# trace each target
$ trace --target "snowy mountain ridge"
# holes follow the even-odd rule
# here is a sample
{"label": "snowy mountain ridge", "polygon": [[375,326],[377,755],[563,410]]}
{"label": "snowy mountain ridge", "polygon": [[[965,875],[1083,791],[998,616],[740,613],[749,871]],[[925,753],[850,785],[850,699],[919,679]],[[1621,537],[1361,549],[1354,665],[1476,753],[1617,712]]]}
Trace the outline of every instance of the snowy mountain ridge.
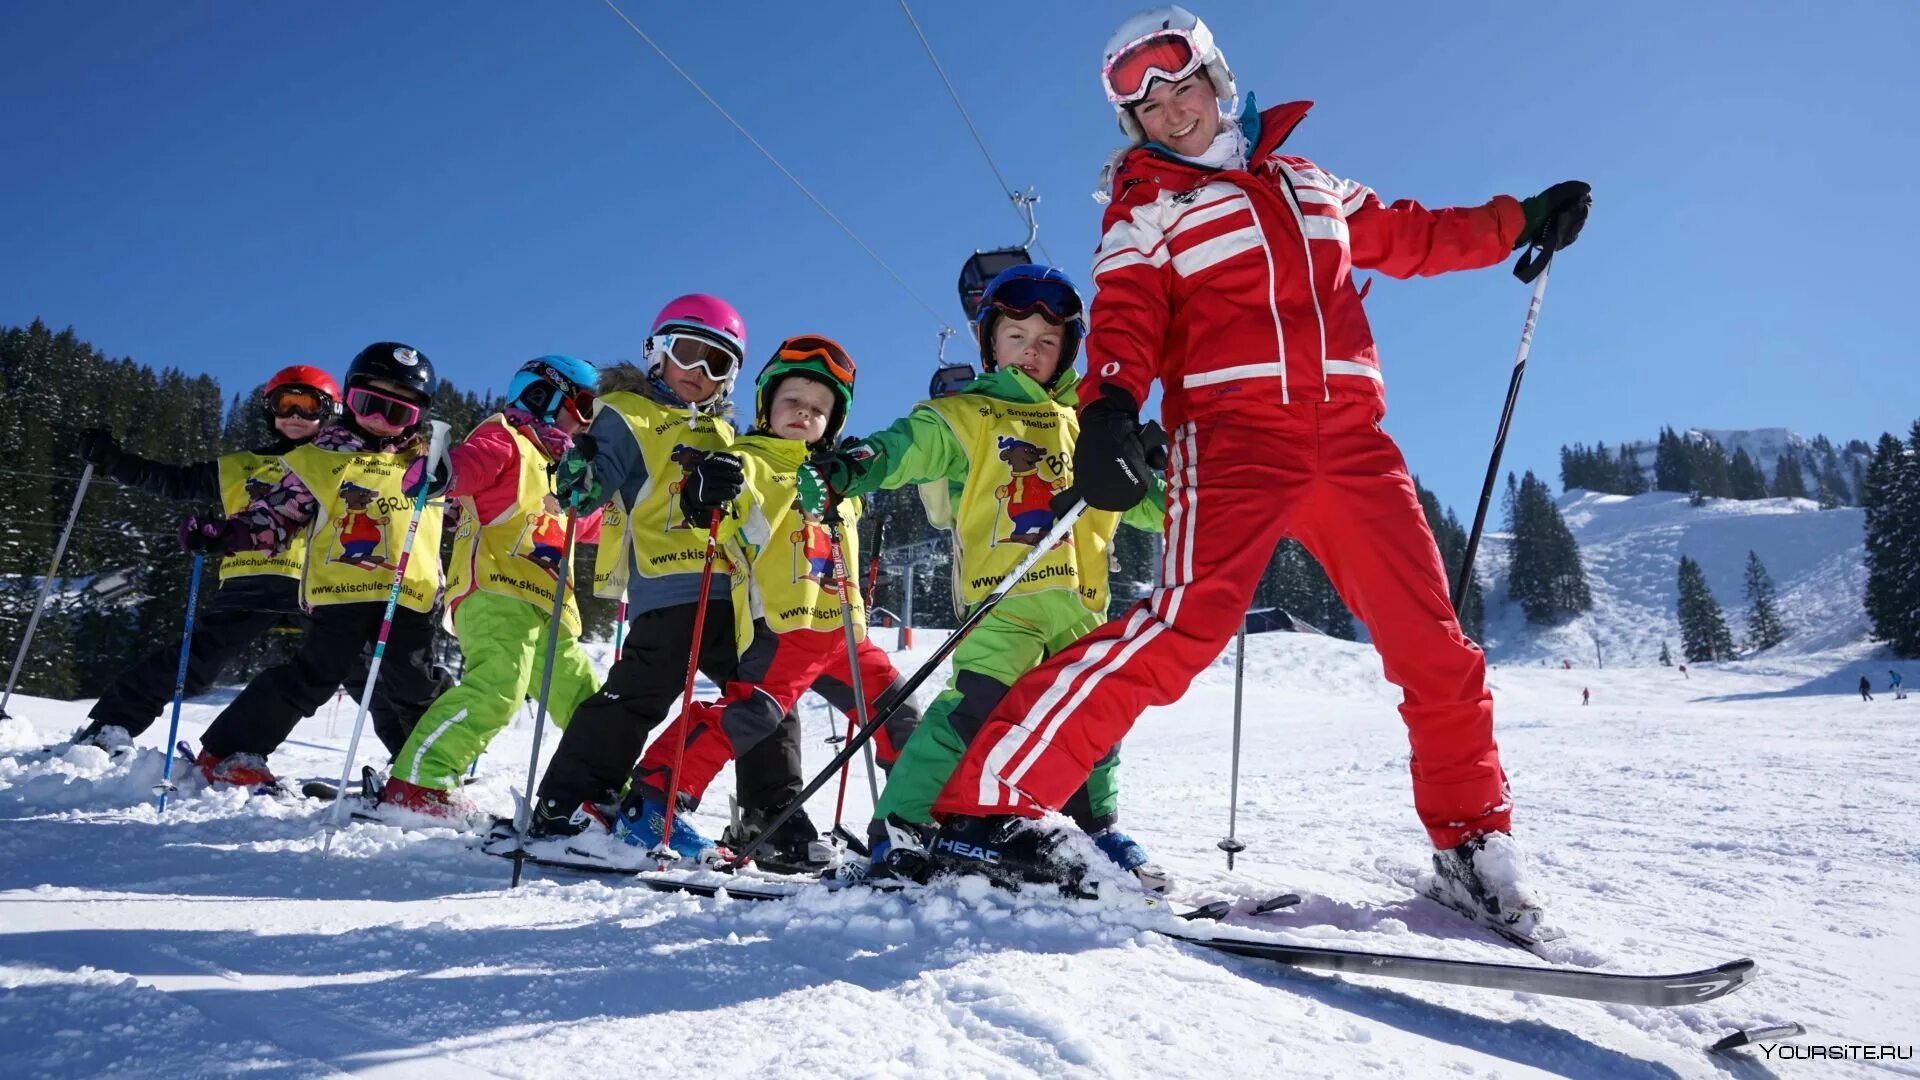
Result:
{"label": "snowy mountain ridge", "polygon": [[1483,643],[1494,663],[1523,664],[1569,660],[1579,666],[1644,666],[1656,663],[1663,640],[1679,658],[1677,564],[1682,553],[1699,562],[1737,640],[1745,637],[1744,573],[1749,550],[1756,552],[1771,576],[1789,637],[1766,656],[1805,655],[1862,641],[1869,630],[1864,608],[1864,511],[1851,506],[1821,511],[1811,499],[1709,500],[1696,508],[1683,493],[1655,492],[1637,496],[1609,495],[1574,489],[1557,500],[1563,517],[1579,545],[1594,600],[1593,609],[1556,626],[1532,626],[1506,592],[1511,537],[1489,532],[1477,562],[1489,603]]}

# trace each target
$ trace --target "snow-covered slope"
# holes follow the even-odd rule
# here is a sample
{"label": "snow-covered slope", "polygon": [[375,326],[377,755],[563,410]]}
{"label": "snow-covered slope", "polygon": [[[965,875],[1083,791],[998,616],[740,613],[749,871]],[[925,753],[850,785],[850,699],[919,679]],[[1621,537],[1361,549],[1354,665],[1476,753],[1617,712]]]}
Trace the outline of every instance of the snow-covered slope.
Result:
{"label": "snow-covered slope", "polygon": [[1556,627],[1531,626],[1505,593],[1509,536],[1492,532],[1484,542],[1478,566],[1489,597],[1485,644],[1494,663],[1572,662],[1578,666],[1653,665],[1665,640],[1678,659],[1680,644],[1676,611],[1678,559],[1684,554],[1699,562],[1737,640],[1745,635],[1744,573],[1749,550],[1757,552],[1774,582],[1782,616],[1790,637],[1771,654],[1800,655],[1863,640],[1868,627],[1864,611],[1863,512],[1856,507],[1822,511],[1805,499],[1712,500],[1693,508],[1685,495],[1664,492],[1628,497],[1574,490],[1561,497],[1560,509],[1579,546],[1594,600],[1594,609]]}
{"label": "snow-covered slope", "polygon": [[[6,1076],[995,1076],[1468,1076],[1691,1077],[1767,1074],[1765,1058],[1717,1062],[1702,1050],[1735,1022],[1802,1020],[1820,1043],[1909,1043],[1920,983],[1920,799],[1911,764],[1920,750],[1920,703],[1810,695],[1862,659],[1849,653],[1775,660],[1770,670],[1495,669],[1503,751],[1536,874],[1582,960],[1622,970],[1671,970],[1752,954],[1766,977],[1734,998],[1660,1013],[1523,995],[1286,971],[1206,954],[1139,930],[1144,914],[1131,906],[1005,898],[974,885],[946,886],[925,903],[853,894],[771,905],[693,899],[542,876],[509,893],[506,867],[454,832],[354,824],[322,855],[318,806],[226,793],[188,795],[157,817],[148,788],[160,770],[161,724],[129,765],[88,750],[29,764],[13,753],[73,728],[87,706],[15,698],[22,721],[0,722],[0,1039]],[[1408,805],[1406,743],[1370,649],[1306,634],[1252,637],[1239,835],[1250,847],[1230,874],[1213,844],[1226,830],[1232,667],[1223,657],[1178,706],[1149,712],[1128,740],[1122,772],[1127,823],[1181,879],[1188,898],[1296,888],[1308,897],[1296,912],[1236,931],[1301,941],[1532,962],[1392,884],[1375,859],[1421,860],[1425,844]],[[337,773],[350,715],[310,719],[274,759],[290,775]],[[472,794],[500,811],[524,776],[531,729],[524,719],[495,742]],[[827,718],[809,709],[809,759],[824,761]],[[197,738],[218,701],[191,706],[183,734]],[[1866,1063],[1820,1063],[1820,1076],[1868,1075]],[[864,815],[864,785],[856,778],[849,801]],[[831,787],[811,809],[830,819]],[[707,805],[725,807],[725,777]]]}

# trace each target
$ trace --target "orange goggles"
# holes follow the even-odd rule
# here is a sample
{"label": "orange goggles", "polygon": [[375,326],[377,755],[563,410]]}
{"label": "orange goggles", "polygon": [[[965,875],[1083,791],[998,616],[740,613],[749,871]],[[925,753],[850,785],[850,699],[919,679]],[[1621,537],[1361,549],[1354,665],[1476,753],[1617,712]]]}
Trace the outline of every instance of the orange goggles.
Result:
{"label": "orange goggles", "polygon": [[851,390],[855,384],[856,366],[844,348],[832,339],[816,335],[803,335],[784,340],[775,354],[775,360],[793,362],[818,359],[823,363],[833,377]]}

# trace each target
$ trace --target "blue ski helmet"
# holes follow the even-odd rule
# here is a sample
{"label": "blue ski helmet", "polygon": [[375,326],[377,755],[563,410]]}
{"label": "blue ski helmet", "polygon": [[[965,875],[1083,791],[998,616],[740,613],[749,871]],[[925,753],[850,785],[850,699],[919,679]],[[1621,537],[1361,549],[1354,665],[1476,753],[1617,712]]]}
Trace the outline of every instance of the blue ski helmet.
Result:
{"label": "blue ski helmet", "polygon": [[1034,264],[1023,264],[1008,268],[994,277],[983,294],[974,325],[981,354],[983,370],[990,372],[997,368],[993,355],[993,333],[998,317],[1004,314],[1020,318],[1036,313],[1065,328],[1059,364],[1049,385],[1074,364],[1087,329],[1083,303],[1069,277],[1060,269]]}
{"label": "blue ski helmet", "polygon": [[567,402],[583,423],[591,420],[593,400],[598,381],[598,371],[593,365],[571,356],[552,354],[524,363],[509,384],[506,395],[508,403],[525,409],[540,420],[551,423],[557,419],[561,405]]}

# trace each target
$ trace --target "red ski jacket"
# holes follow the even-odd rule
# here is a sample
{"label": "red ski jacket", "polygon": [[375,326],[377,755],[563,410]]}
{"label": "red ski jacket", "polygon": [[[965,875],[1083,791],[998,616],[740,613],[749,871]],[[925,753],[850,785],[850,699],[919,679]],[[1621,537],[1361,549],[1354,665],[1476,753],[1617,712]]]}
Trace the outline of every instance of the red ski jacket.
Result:
{"label": "red ski jacket", "polygon": [[1144,147],[1129,152],[1117,169],[1094,268],[1095,294],[1087,347],[1090,386],[1081,401],[1098,400],[1100,382],[1113,382],[1143,404],[1155,377],[1164,383],[1163,416],[1169,427],[1197,414],[1225,410],[1245,413],[1298,403],[1369,401],[1384,415],[1383,383],[1372,334],[1351,275],[1358,268],[1401,278],[1485,267],[1503,260],[1524,228],[1519,200],[1502,194],[1481,207],[1429,210],[1410,200],[1387,206],[1365,185],[1332,176],[1306,159],[1277,152],[1312,103],[1294,102],[1263,111],[1248,169],[1209,170]]}

